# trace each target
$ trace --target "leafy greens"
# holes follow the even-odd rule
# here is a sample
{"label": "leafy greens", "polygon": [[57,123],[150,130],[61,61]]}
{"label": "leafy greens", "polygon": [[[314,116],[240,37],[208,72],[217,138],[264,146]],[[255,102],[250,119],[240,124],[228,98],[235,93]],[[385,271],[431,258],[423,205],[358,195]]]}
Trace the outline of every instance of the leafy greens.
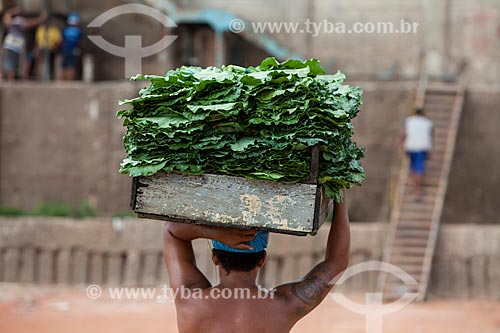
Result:
{"label": "leafy greens", "polygon": [[312,146],[319,145],[321,152],[318,182],[324,186],[326,194],[338,201],[342,201],[342,188],[361,184],[364,178],[364,172],[360,162],[364,152],[351,139],[354,130],[350,121],[358,114],[361,100],[362,89],[342,84],[345,78],[341,72],[327,76],[316,58],[306,61],[290,60],[280,63],[273,58],[267,58],[257,67],[244,68],[232,65],[216,68],[182,67],[168,72],[166,76],[138,75],[131,80],[146,80],[152,83],[140,91],[140,97],[119,102],[133,106],[117,113],[118,117],[123,118],[127,131],[123,141],[128,157],[122,162],[120,172],[133,176],[148,176],[160,171],[179,171],[190,174],[213,173],[284,182],[299,182],[309,179]]}

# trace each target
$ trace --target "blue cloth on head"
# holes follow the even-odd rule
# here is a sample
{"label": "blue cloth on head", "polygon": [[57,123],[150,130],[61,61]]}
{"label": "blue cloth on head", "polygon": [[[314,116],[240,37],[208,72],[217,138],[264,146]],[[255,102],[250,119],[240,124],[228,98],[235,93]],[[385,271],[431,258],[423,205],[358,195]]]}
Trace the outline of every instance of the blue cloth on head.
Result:
{"label": "blue cloth on head", "polygon": [[253,240],[246,243],[254,248],[253,250],[241,249],[236,249],[229,246],[223,243],[218,241],[212,240],[213,248],[218,250],[222,250],[230,252],[250,253],[254,253],[262,251],[266,249],[268,244],[269,236],[269,232],[257,231],[255,236]]}

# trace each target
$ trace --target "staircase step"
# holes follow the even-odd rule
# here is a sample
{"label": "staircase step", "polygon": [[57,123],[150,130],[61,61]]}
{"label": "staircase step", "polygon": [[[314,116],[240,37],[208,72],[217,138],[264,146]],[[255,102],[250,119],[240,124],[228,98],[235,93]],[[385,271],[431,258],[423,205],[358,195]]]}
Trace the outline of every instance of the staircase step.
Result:
{"label": "staircase step", "polygon": [[448,96],[430,96],[426,98],[424,102],[424,113],[425,112],[430,109],[425,108],[426,106],[441,105],[453,105],[454,101],[454,97]]}
{"label": "staircase step", "polygon": [[389,281],[386,283],[386,287],[384,289],[384,295],[386,291],[387,292],[401,292],[401,294],[403,294],[407,292],[417,292],[419,288],[419,284],[406,284],[397,277],[395,277],[395,280]]}
{"label": "staircase step", "polygon": [[421,185],[426,186],[428,185],[433,186],[438,186],[440,181],[439,179],[434,179],[436,178],[430,179],[428,179],[424,177],[423,184]]}
{"label": "staircase step", "polygon": [[424,256],[419,256],[421,255],[416,256],[400,255],[393,255],[391,258],[390,263],[397,265],[400,264],[407,264],[422,265],[424,260]]}
{"label": "staircase step", "polygon": [[430,228],[430,222],[424,221],[404,221],[404,220],[398,222],[398,230],[417,230],[429,232]]}
{"label": "staircase step", "polygon": [[448,137],[448,128],[442,128],[437,127],[434,131],[434,138],[441,140],[443,139],[447,139]]}
{"label": "staircase step", "polygon": [[434,127],[434,133],[438,127],[439,128],[437,125],[441,125],[446,124],[451,125],[452,123],[452,118],[450,117],[444,118],[436,117],[434,120],[431,116],[430,118],[433,123]]}
{"label": "staircase step", "polygon": [[415,220],[419,221],[422,220],[426,220],[430,218],[432,214],[431,212],[427,211],[414,212],[410,211],[401,211],[400,216],[400,220],[402,219],[411,220]]}
{"label": "staircase step", "polygon": [[[424,176],[424,181],[431,182],[437,182],[440,180],[441,176],[441,170],[438,171],[437,168],[440,167],[436,164],[432,164],[432,168],[428,165],[426,166],[426,170]],[[441,167],[442,169],[442,165],[441,163]]]}
{"label": "staircase step", "polygon": [[439,157],[434,157],[434,159],[431,155],[431,159],[428,161],[426,166],[427,168],[428,169],[440,167],[442,167],[444,160],[444,155],[442,158],[440,155],[439,160],[437,158]]}
{"label": "staircase step", "polygon": [[426,107],[425,115],[430,118],[434,116],[451,118],[452,116],[453,104],[449,103],[444,103],[434,102],[432,103],[428,103],[423,107],[425,108]]}
{"label": "staircase step", "polygon": [[418,202],[415,197],[415,196],[405,193],[402,198],[401,203],[402,201],[402,204],[416,203],[419,204],[424,203],[422,204],[434,203],[435,199],[435,197],[431,195],[432,196],[427,195],[423,195]]}
{"label": "staircase step", "polygon": [[413,254],[414,255],[424,256],[426,251],[426,247],[417,247],[399,246],[394,246],[393,251],[394,254],[405,255]]}
{"label": "staircase step", "polygon": [[428,242],[428,238],[407,238],[397,237],[393,244],[395,245],[393,246],[410,247],[426,247]]}
{"label": "staircase step", "polygon": [[442,135],[438,136],[434,135],[433,142],[434,147],[435,149],[436,145],[442,145],[447,146],[448,144],[448,133],[444,134],[446,135]]}
{"label": "staircase step", "polygon": [[448,130],[450,127],[450,123],[448,122],[444,123],[438,122],[440,123],[434,123],[434,131],[436,131],[442,129]]}
{"label": "staircase step", "polygon": [[427,114],[431,111],[436,109],[437,108],[442,107],[448,107],[451,113],[452,108],[454,104],[453,98],[450,99],[445,97],[445,98],[441,97],[437,97],[435,98],[430,98],[425,101],[424,102],[424,110],[425,114]]}
{"label": "staircase step", "polygon": [[[382,301],[385,303],[391,303],[396,301],[403,297],[406,292],[394,292],[386,290],[384,290],[383,293],[382,297]],[[411,291],[411,293],[419,293],[416,291]]]}
{"label": "staircase step", "polygon": [[[389,284],[400,284],[404,282],[400,279],[400,278],[392,274],[388,276],[386,281],[388,285]],[[418,282],[419,281],[421,276],[421,272],[417,272],[413,273],[407,272],[408,273]]]}
{"label": "staircase step", "polygon": [[411,267],[399,266],[397,266],[406,272],[407,273],[414,277],[419,277],[422,273],[422,266]]}
{"label": "staircase step", "polygon": [[398,225],[401,229],[410,230],[416,230],[414,229],[420,230],[425,229],[429,229],[431,224],[430,219],[426,221],[422,221],[406,220],[401,219],[398,221]]}
{"label": "staircase step", "polygon": [[442,122],[451,123],[452,118],[451,117],[450,115],[444,113],[444,111],[436,111],[431,114],[427,115],[428,117],[434,124]]}
{"label": "staircase step", "polygon": [[429,231],[425,230],[400,229],[396,230],[396,238],[399,239],[409,238],[416,239],[414,238],[423,239],[428,239],[429,235]]}
{"label": "staircase step", "polygon": [[426,99],[429,98],[453,98],[455,97],[457,93],[456,89],[452,88],[447,88],[446,86],[445,90],[429,88],[426,92]]}
{"label": "staircase step", "polygon": [[396,237],[395,241],[399,240],[399,238],[413,240],[411,239],[426,240],[429,236],[429,230],[421,229],[408,229],[403,227],[401,228],[396,229]]}
{"label": "staircase step", "polygon": [[431,213],[433,211],[434,205],[431,201],[426,203],[422,202],[406,202],[408,203],[403,203],[401,206],[401,211],[412,212],[427,212]]}
{"label": "staircase step", "polygon": [[456,84],[451,83],[435,82],[429,82],[427,86],[426,97],[427,95],[442,94],[446,94],[453,95],[453,96],[457,94],[459,90],[459,86]]}
{"label": "staircase step", "polygon": [[428,111],[425,112],[425,116],[432,120],[433,119],[435,118],[440,119],[440,118],[447,119],[451,119],[452,113],[452,105],[450,104],[442,104],[435,103],[431,104],[428,104],[424,105],[424,109]]}

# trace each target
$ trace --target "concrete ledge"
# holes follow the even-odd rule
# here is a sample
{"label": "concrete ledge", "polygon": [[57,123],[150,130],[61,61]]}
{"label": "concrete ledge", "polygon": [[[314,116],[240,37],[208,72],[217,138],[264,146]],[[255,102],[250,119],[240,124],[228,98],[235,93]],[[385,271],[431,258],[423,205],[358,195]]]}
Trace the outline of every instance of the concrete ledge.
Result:
{"label": "concrete ledge", "polygon": [[[0,218],[0,281],[39,284],[83,285],[92,283],[112,285],[151,285],[166,283],[168,279],[162,256],[162,222],[142,219],[98,219],[80,220],[30,217],[26,218]],[[457,298],[500,299],[500,226],[484,225],[457,224],[444,226],[440,235],[432,272],[429,294],[429,298]],[[272,233],[268,255],[268,260],[259,277],[259,284],[268,287],[299,279],[323,257],[328,229],[326,224],[315,237],[299,237]],[[386,223],[352,223],[351,265],[368,260],[381,260]],[[217,283],[217,275],[210,257],[210,246],[206,240],[195,240],[194,247],[198,265],[212,282]],[[361,293],[375,290],[376,271],[353,277],[337,289],[346,293]]]}

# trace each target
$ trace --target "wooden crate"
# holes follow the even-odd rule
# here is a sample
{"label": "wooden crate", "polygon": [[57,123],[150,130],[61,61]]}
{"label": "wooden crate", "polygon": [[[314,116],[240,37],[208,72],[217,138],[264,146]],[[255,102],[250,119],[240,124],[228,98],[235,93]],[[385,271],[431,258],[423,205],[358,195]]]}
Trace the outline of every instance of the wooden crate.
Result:
{"label": "wooden crate", "polygon": [[139,217],[179,222],[244,228],[255,227],[262,230],[299,235],[305,235],[316,232],[333,211],[333,201],[325,195],[322,187],[317,184],[319,149],[315,147],[312,154],[311,176],[309,182],[290,184],[261,180],[252,180],[246,178],[211,174],[189,175],[173,172],[160,172],[148,177],[137,177],[133,179],[131,206]]}

